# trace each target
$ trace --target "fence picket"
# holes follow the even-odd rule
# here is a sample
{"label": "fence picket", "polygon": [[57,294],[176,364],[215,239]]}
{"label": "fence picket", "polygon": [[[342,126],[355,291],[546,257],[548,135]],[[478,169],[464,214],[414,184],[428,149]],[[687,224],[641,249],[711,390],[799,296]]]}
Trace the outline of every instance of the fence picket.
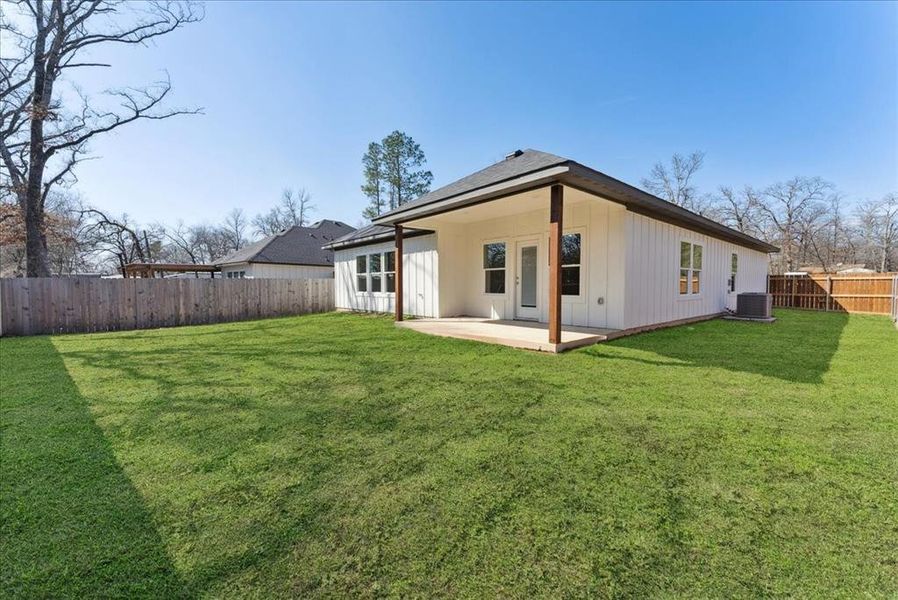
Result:
{"label": "fence picket", "polygon": [[139,279],[18,278],[14,279],[0,279],[0,335],[8,336],[140,329],[233,321],[319,312],[334,311],[333,279],[301,280],[277,279]]}
{"label": "fence picket", "polygon": [[768,290],[773,296],[773,307],[880,314],[890,314],[893,310],[895,293],[892,286],[898,275],[893,272],[867,275],[773,275],[768,277]]}

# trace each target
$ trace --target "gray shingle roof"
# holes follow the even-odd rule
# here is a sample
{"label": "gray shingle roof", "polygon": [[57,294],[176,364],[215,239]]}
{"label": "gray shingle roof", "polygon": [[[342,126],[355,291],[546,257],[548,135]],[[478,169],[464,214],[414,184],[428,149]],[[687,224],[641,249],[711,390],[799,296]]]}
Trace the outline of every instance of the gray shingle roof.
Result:
{"label": "gray shingle roof", "polygon": [[536,150],[516,151],[504,160],[438,189],[375,218],[375,223],[388,226],[446,212],[520,191],[557,183],[581,189],[626,206],[630,210],[667,222],[765,252],[777,252],[777,248],[768,243],[730,228],[572,160]]}
{"label": "gray shingle roof", "polygon": [[448,198],[484,187],[495,184],[550,167],[571,162],[571,160],[552,154],[532,149],[528,149],[515,156],[511,155],[505,160],[501,161],[426,194],[415,200],[404,204],[399,208],[381,215],[377,218],[386,217],[394,213],[433,203]]}
{"label": "gray shingle roof", "polygon": [[356,230],[352,227],[341,222],[326,219],[317,222],[308,227],[295,226],[247,246],[218,261],[218,265],[249,262],[260,263],[295,264],[317,266],[333,266],[333,251],[322,247]]}

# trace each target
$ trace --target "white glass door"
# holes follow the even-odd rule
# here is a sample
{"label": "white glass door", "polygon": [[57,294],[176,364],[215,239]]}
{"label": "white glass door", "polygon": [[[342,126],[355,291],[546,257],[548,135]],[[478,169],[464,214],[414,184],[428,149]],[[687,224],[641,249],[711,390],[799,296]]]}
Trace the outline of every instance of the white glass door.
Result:
{"label": "white glass door", "polygon": [[538,297],[538,245],[534,242],[520,242],[517,246],[516,295],[516,306],[515,317],[521,319],[531,319],[535,320],[539,318]]}

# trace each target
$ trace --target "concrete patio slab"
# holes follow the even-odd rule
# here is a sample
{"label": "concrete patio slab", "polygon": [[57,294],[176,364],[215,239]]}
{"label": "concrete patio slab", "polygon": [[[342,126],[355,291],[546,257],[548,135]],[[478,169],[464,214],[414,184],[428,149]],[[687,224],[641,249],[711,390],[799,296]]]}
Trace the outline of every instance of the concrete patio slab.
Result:
{"label": "concrete patio slab", "polygon": [[567,326],[562,327],[562,343],[554,344],[548,342],[548,325],[544,323],[468,317],[435,319],[416,319],[397,322],[397,326],[410,329],[431,335],[473,340],[531,350],[555,353],[604,341],[620,332],[617,330]]}

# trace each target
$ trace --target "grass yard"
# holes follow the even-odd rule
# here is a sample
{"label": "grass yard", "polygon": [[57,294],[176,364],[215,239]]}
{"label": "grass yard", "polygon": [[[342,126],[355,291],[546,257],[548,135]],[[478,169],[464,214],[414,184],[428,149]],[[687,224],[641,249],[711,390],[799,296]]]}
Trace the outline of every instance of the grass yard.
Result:
{"label": "grass yard", "polygon": [[2,408],[0,594],[10,597],[114,596],[195,597],[376,597],[382,596],[519,597],[896,597],[898,593],[898,333],[886,318],[779,310],[776,325],[713,321],[627,338],[561,355],[540,354],[399,330],[386,318],[335,314],[143,332],[6,339],[0,341]]}

